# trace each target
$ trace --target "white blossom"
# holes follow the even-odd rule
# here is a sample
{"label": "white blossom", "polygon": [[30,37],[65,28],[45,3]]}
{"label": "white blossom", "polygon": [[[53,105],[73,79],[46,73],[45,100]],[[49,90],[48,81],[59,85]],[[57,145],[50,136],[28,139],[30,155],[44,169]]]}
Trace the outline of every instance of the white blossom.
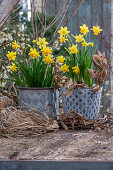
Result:
{"label": "white blossom", "polygon": [[16,33],[16,30],[13,30],[12,33]]}
{"label": "white blossom", "polygon": [[11,34],[8,34],[7,36],[10,41],[13,41],[13,39]]}
{"label": "white blossom", "polygon": [[6,83],[7,82],[0,82],[0,87],[5,87]]}

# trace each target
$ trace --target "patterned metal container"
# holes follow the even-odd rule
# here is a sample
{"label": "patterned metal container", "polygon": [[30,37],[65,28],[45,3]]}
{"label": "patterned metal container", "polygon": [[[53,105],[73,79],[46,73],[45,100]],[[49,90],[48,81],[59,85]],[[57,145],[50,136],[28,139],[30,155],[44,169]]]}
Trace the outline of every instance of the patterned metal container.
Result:
{"label": "patterned metal container", "polygon": [[63,110],[68,116],[68,112],[70,112],[72,110],[77,111],[75,112],[79,113],[84,116],[85,119],[96,119],[98,118],[98,114],[100,109],[100,105],[102,89],[101,87],[100,92],[92,91],[88,88],[74,89],[74,93],[68,98],[65,97],[64,94],[66,92],[66,88],[65,87],[61,87],[61,93],[63,106]]}
{"label": "patterned metal container", "polygon": [[26,110],[29,107],[36,108],[42,112],[46,113],[47,114],[51,116],[49,117],[53,117],[54,114],[58,114],[59,112],[59,93],[57,89],[55,93],[54,90],[54,88],[18,88],[19,90],[19,98],[21,103],[22,109],[24,106]]}

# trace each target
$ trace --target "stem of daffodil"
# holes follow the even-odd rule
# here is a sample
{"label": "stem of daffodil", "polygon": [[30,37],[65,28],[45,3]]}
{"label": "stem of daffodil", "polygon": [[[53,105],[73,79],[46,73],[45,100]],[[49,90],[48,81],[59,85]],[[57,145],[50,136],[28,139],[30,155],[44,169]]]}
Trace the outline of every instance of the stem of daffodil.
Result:
{"label": "stem of daffodil", "polygon": [[92,56],[93,56],[95,51],[95,46],[96,36],[95,34],[94,40],[94,44],[92,52]]}
{"label": "stem of daffodil", "polygon": [[[83,50],[84,55],[85,55],[86,47],[84,47]],[[85,42],[87,39],[87,33],[85,36]],[[85,57],[85,59],[86,59],[86,58]],[[86,62],[87,62],[87,61],[86,60]]]}
{"label": "stem of daffodil", "polygon": [[75,75],[74,73],[73,80],[73,84],[75,81]]}
{"label": "stem of daffodil", "polygon": [[[75,56],[76,57],[77,55],[77,59],[78,61],[79,54],[78,52]],[[78,41],[77,43],[77,50],[78,48]],[[79,51],[79,50],[78,49],[78,51]]]}
{"label": "stem of daffodil", "polygon": [[35,69],[36,67],[36,57],[35,59]]}
{"label": "stem of daffodil", "polygon": [[85,36],[85,42],[87,38],[87,33]]}
{"label": "stem of daffodil", "polygon": [[72,43],[73,44],[71,39],[69,35],[67,35],[67,37],[69,41],[69,42],[71,45],[72,47]]}
{"label": "stem of daffodil", "polygon": [[79,76],[77,74],[75,75],[76,79],[75,81],[78,82],[79,80]]}
{"label": "stem of daffodil", "polygon": [[83,50],[82,57],[84,57],[85,51],[85,47],[83,47]]}
{"label": "stem of daffodil", "polygon": [[94,44],[92,52],[91,64],[89,65],[91,66],[93,60],[93,56],[95,52],[95,47],[96,35],[94,37]]}

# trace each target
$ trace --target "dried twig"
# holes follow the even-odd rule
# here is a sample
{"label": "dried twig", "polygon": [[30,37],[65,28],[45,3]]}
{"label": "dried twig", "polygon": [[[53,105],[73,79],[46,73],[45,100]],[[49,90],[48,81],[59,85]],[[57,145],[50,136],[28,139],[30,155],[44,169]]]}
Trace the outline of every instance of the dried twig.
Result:
{"label": "dried twig", "polygon": [[113,127],[112,113],[111,115],[106,114],[108,115],[99,115],[101,116],[97,119],[99,120],[85,120],[83,116],[82,115],[75,112],[76,111],[72,111],[68,113],[68,117],[64,114],[66,113],[59,114],[58,117],[59,115],[59,119],[58,121],[60,126],[66,130],[66,131],[71,129],[75,130],[73,129],[80,128],[84,128],[96,130],[100,131],[104,130],[107,131],[111,130],[111,127]]}
{"label": "dried twig", "polygon": [[71,18],[77,13],[82,4],[83,4],[84,0],[79,0],[77,5],[74,9],[71,14],[64,22],[64,26],[68,23]]}
{"label": "dried twig", "polygon": [[42,0],[42,21],[41,24],[42,22],[41,27],[40,37],[42,37],[43,28],[44,20],[44,0]]}
{"label": "dried twig", "polygon": [[35,10],[36,12],[36,7],[34,6],[34,2],[33,4],[34,14],[35,24],[36,36],[37,39],[38,37],[38,33],[37,22],[36,14]]}
{"label": "dried twig", "polygon": [[62,6],[62,10],[61,8],[59,12],[56,16],[46,28],[44,31],[43,36],[48,29],[49,29],[59,20],[63,13],[65,13],[65,9],[67,9],[67,7],[71,0],[67,0],[63,7]]}
{"label": "dried twig", "polygon": [[33,38],[35,41],[35,32],[33,19],[34,12],[33,11],[33,4],[34,0],[30,0],[31,6],[31,21],[33,34]]}
{"label": "dried twig", "polygon": [[[83,4],[84,0],[79,0],[78,4],[77,5],[74,9],[69,17],[62,22],[60,23],[58,27],[63,26],[65,26],[69,21],[78,11],[82,4]],[[54,35],[51,40],[50,39],[49,45],[57,38],[58,34],[57,32],[55,35],[54,33]],[[68,2],[65,7],[65,10],[67,9],[68,12],[69,6],[69,5],[71,1],[68,1]],[[62,13],[65,12],[65,11],[64,12],[62,8]],[[60,18],[60,14],[62,16],[60,13],[58,20]],[[55,21],[54,21],[55,23],[57,22]],[[67,7],[68,8],[66,8],[66,7]]]}

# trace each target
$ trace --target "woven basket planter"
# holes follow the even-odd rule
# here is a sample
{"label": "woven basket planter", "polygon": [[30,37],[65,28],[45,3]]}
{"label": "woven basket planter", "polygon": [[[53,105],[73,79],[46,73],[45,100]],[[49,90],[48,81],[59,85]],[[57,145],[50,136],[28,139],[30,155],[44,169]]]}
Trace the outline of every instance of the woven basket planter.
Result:
{"label": "woven basket planter", "polygon": [[47,114],[51,116],[49,117],[53,117],[55,115],[53,114],[58,114],[59,112],[59,94],[57,89],[55,93],[54,90],[54,88],[18,88],[19,90],[19,97],[22,108],[28,109],[28,107],[35,108],[36,108],[42,112]]}
{"label": "woven basket planter", "polygon": [[86,119],[96,119],[98,118],[98,114],[100,109],[100,103],[101,99],[102,87],[99,92],[93,91],[92,92],[90,88],[86,88],[74,89],[74,93],[68,98],[65,97],[64,93],[66,92],[66,88],[65,87],[61,87],[61,93],[63,106],[63,110],[66,114],[68,117],[68,113],[73,110],[76,111],[76,112],[81,114]]}

